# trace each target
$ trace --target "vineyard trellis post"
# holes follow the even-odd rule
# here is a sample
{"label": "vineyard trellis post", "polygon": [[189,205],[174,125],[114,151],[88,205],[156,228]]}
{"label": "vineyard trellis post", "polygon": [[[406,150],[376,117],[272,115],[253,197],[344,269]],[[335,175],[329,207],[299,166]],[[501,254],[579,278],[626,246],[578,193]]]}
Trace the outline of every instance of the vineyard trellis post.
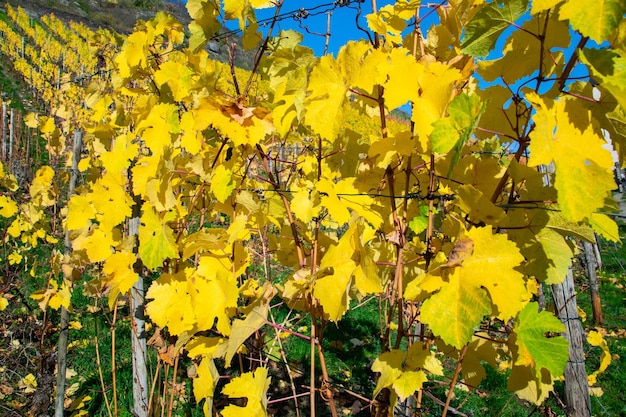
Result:
{"label": "vineyard trellis post", "polygon": [[590,396],[585,364],[585,355],[583,347],[585,339],[583,327],[578,313],[576,295],[572,270],[570,267],[563,283],[551,285],[557,315],[566,328],[565,336],[569,342],[569,357],[564,374],[564,379],[567,413],[568,417],[591,417],[591,411]]}
{"label": "vineyard trellis post", "polygon": [[585,263],[585,268],[586,274],[589,280],[591,301],[592,305],[593,320],[596,325],[602,325],[603,319],[601,301],[597,276],[597,263],[593,244],[588,242],[583,242],[583,248]]}
{"label": "vineyard trellis post", "polygon": [[[58,364],[56,382],[55,417],[63,417],[64,413],[64,403],[66,379],[67,355],[67,350],[69,331],[69,322],[70,320],[68,308],[61,307],[60,327],[58,345]],[[78,167],[82,146],[82,131],[75,129],[73,137],[73,149],[72,160],[68,193],[68,200],[73,195],[78,176]],[[69,230],[66,230],[64,243],[66,254],[71,251],[72,247]]]}
{"label": "vineyard trellis post", "polygon": [[2,105],[1,128],[2,151],[2,157],[5,161],[6,160],[7,154],[7,136],[6,132],[7,122],[6,118],[7,110],[7,103],[3,101]]}

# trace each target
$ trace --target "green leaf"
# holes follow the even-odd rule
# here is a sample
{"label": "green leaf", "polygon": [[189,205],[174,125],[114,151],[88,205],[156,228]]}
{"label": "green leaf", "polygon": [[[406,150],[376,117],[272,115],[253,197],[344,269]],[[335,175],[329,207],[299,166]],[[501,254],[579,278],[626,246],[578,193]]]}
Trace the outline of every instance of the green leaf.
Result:
{"label": "green leaf", "polygon": [[618,27],[626,12],[626,3],[622,0],[569,0],[560,8],[559,19],[568,19],[572,27],[583,35],[588,37],[598,43],[600,43],[609,38],[613,31]]}
{"label": "green leaf", "polygon": [[554,378],[562,375],[569,358],[568,342],[563,336],[547,336],[547,334],[560,333],[565,332],[565,326],[552,313],[545,311],[538,312],[538,304],[533,302],[527,304],[525,308],[521,311],[516,321],[515,331],[517,338],[516,342],[519,349],[516,365],[533,366],[538,376],[544,367]]}
{"label": "green leaf", "polygon": [[470,21],[465,28],[465,32],[464,39],[461,46],[462,52],[477,57],[484,57],[492,50],[500,34],[508,27],[527,12],[527,0],[505,0],[503,1],[493,1],[488,3],[479,10]]}
{"label": "green leaf", "polygon": [[590,67],[592,75],[600,80],[603,88],[613,95],[622,108],[626,108],[626,51],[621,50],[595,49],[585,49],[580,57],[581,61]]}

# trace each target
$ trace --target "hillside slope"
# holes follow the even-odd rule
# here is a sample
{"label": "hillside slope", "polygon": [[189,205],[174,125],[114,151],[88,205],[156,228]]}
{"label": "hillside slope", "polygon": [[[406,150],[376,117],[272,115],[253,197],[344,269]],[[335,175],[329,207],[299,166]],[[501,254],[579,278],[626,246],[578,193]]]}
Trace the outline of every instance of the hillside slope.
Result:
{"label": "hillside slope", "polygon": [[[61,20],[66,22],[73,21],[84,24],[92,29],[105,28],[123,34],[128,34],[132,32],[136,22],[140,20],[150,20],[159,10],[165,10],[186,26],[191,21],[183,2],[164,2],[149,0],[117,0],[117,3],[112,3],[106,0],[7,0],[0,7],[5,10],[4,4],[9,4],[15,8],[22,7],[31,17],[38,19],[45,15],[53,14]],[[222,62],[228,62],[229,58],[227,44],[234,44],[237,51],[235,62],[236,66],[245,69],[251,69],[256,51],[247,51],[242,47],[241,38],[236,34],[232,34],[227,39],[209,43],[208,47],[211,53],[212,58]]]}

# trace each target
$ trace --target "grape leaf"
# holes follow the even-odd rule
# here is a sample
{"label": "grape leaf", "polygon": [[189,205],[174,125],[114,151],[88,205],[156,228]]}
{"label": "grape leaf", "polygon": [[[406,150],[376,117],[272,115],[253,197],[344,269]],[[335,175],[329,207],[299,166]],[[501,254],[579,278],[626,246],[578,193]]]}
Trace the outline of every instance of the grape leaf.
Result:
{"label": "grape leaf", "polygon": [[267,415],[266,409],[267,405],[267,391],[269,387],[271,379],[267,376],[268,372],[267,368],[263,367],[259,367],[255,371],[245,373],[233,379],[222,388],[222,393],[232,398],[247,398],[247,403],[245,407],[229,405],[222,410],[222,416],[227,417],[259,417]]}
{"label": "grape leaf", "polygon": [[334,141],[341,127],[341,122],[343,118],[343,107],[346,97],[347,88],[344,83],[344,80],[337,62],[330,54],[322,57],[316,65],[312,69],[307,90],[305,122],[310,126],[313,132],[330,141]]}
{"label": "grape leaf", "polygon": [[623,0],[568,0],[565,4],[560,7],[559,19],[568,19],[573,29],[590,38],[599,44],[606,40],[618,26],[623,17],[626,12],[626,5]]}
{"label": "grape leaf", "polygon": [[130,252],[116,252],[107,258],[103,267],[102,272],[107,275],[107,284],[110,288],[109,299],[109,306],[112,310],[119,295],[127,293],[137,281],[139,277],[133,267],[136,261],[136,255]]}
{"label": "grape leaf", "polygon": [[562,375],[569,358],[568,342],[563,336],[546,337],[546,333],[561,333],[565,331],[564,325],[553,315],[546,311],[538,312],[538,305],[535,301],[527,304],[517,317],[516,324],[514,331],[517,336],[516,343],[519,349],[515,364],[534,367],[538,376],[544,367],[554,378]]}
{"label": "grape leaf", "polygon": [[77,230],[86,227],[90,224],[90,220],[95,218],[96,212],[88,196],[78,195],[73,195],[68,203],[67,209],[66,226],[67,230]]}
{"label": "grape leaf", "polygon": [[232,175],[232,171],[228,169],[225,165],[220,165],[215,168],[212,177],[210,186],[211,190],[219,202],[223,203],[229,198],[236,185],[233,180]]}
{"label": "grape leaf", "polygon": [[601,348],[602,352],[600,356],[600,361],[599,368],[591,374],[587,376],[588,381],[590,386],[595,385],[597,380],[598,375],[602,373],[607,369],[611,362],[611,354],[607,343],[600,332],[596,330],[590,330],[587,335],[587,341],[590,345],[595,346]]}
{"label": "grape leaf", "polygon": [[460,349],[465,344],[470,341],[475,327],[479,324],[483,317],[491,312],[491,306],[488,296],[483,290],[472,285],[467,285],[461,278],[459,273],[453,273],[449,278],[449,282],[437,293],[427,299],[422,305],[421,312],[423,322],[429,325],[434,334],[438,335],[448,344]]}
{"label": "grape leaf", "polygon": [[[572,121],[566,109],[567,100],[558,100],[550,105],[538,95],[532,92],[525,95],[537,110],[533,118],[536,128],[530,133],[531,143],[529,147],[531,156],[529,161],[533,166],[548,165],[554,161],[556,172],[555,187],[558,193],[559,206],[565,219],[572,222],[578,222],[588,217],[604,205],[604,201],[614,187],[613,172],[613,162],[609,151],[603,147],[605,141],[596,134],[590,124],[588,111],[582,113],[587,119]],[[578,128],[581,123],[586,127],[583,131]],[[585,195],[584,200],[578,197]]]}
{"label": "grape leaf", "polygon": [[364,244],[373,237],[372,229],[362,224],[359,220],[353,219],[352,223],[337,245],[333,245],[328,249],[321,261],[319,273],[324,273],[324,276],[315,280],[313,294],[319,301],[329,319],[336,322],[344,315],[347,310],[350,296],[351,286],[355,285],[357,291],[363,295],[382,291],[381,281],[371,252]]}
{"label": "grape leaf", "polygon": [[[375,360],[371,367],[372,371],[380,373],[374,392],[374,398],[378,395],[383,388],[392,388],[400,401],[404,400],[422,387],[423,383],[427,381],[427,377],[424,371],[412,367],[407,365],[407,353],[400,350],[391,350],[393,351],[383,353]],[[395,406],[396,398],[391,406]]]}
{"label": "grape leaf", "polygon": [[202,399],[206,400],[204,405],[205,415],[210,415],[209,410],[212,410],[212,404],[215,390],[219,377],[219,373],[212,358],[208,357],[203,357],[196,370],[196,376],[193,380],[193,389],[195,400],[199,403]]}
{"label": "grape leaf", "polygon": [[162,217],[154,208],[151,204],[146,202],[142,207],[141,225],[139,227],[139,254],[145,266],[150,269],[153,270],[162,265],[164,260],[168,259],[175,259],[179,257],[178,248],[172,229],[166,224],[175,217],[173,213],[167,213]]}
{"label": "grape leaf", "polygon": [[177,275],[163,274],[157,281],[153,282],[146,294],[146,299],[153,299],[146,304],[146,312],[154,323],[161,327],[168,327],[169,331],[172,335],[179,335],[184,332],[192,330],[196,322],[194,308],[189,293],[185,273],[178,273]]}
{"label": "grape leaf", "polygon": [[[515,270],[524,259],[514,243],[507,240],[506,236],[492,233],[491,227],[473,228],[466,236],[473,245],[473,254],[459,261],[460,265],[450,268],[444,268],[444,274],[449,275],[449,282],[443,285],[442,289],[424,302],[421,312],[423,321],[429,325],[435,334],[439,336],[448,344],[460,348],[471,340],[474,329],[484,317],[492,312],[491,302],[499,318],[507,320],[519,312],[528,299],[522,274]],[[449,258],[454,261],[452,253]]]}
{"label": "grape leaf", "polygon": [[229,367],[232,359],[242,345],[250,336],[261,328],[266,322],[269,307],[267,303],[262,303],[252,309],[244,320],[237,319],[233,321],[224,363]]}
{"label": "grape leaf", "polygon": [[464,38],[461,47],[462,52],[477,57],[484,57],[492,50],[495,45],[496,41],[502,32],[526,13],[528,0],[505,0],[500,2],[496,1],[485,4],[473,17],[468,23],[465,28]]}
{"label": "grape leaf", "polygon": [[18,211],[18,207],[14,200],[4,195],[0,196],[0,216],[7,218],[13,217]]}

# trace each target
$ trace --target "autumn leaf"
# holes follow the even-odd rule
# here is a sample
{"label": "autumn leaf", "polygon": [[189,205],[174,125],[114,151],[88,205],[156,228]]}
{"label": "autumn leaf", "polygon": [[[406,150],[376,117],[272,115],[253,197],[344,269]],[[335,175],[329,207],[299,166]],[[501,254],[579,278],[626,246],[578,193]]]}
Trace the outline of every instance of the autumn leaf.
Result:
{"label": "autumn leaf", "polygon": [[126,295],[137,281],[139,277],[134,270],[134,265],[137,259],[136,255],[130,252],[116,252],[106,259],[103,267],[102,272],[107,275],[107,283],[110,289],[109,300],[109,306],[112,310],[119,295]]}
{"label": "autumn leaf", "polygon": [[591,346],[600,347],[602,351],[600,358],[600,364],[598,369],[591,374],[587,376],[588,381],[590,386],[595,385],[597,380],[598,375],[602,373],[607,369],[611,362],[611,354],[608,345],[606,341],[602,336],[601,332],[596,330],[590,330],[587,335],[587,341]]}
{"label": "autumn leaf", "polygon": [[313,132],[330,141],[334,141],[340,129],[343,116],[343,107],[346,96],[347,89],[339,67],[332,55],[327,55],[322,57],[316,65],[312,69],[307,90],[305,123],[309,125]]}
{"label": "autumn leaf", "polygon": [[247,398],[247,403],[245,407],[229,405],[222,410],[223,417],[259,417],[267,415],[267,392],[271,379],[267,376],[268,372],[267,368],[263,367],[259,367],[255,371],[245,373],[231,380],[222,390],[222,394],[229,396],[231,398]]}
{"label": "autumn leaf", "polygon": [[266,322],[269,307],[266,303],[262,303],[252,309],[244,320],[237,319],[233,321],[226,354],[225,359],[226,366],[229,367],[232,359],[241,346],[250,336],[261,328]]}
{"label": "autumn leaf", "polygon": [[85,195],[73,195],[68,203],[67,209],[66,226],[67,230],[77,230],[89,226],[90,220],[95,218],[96,214],[95,208],[93,206],[89,197]]}
{"label": "autumn leaf", "polygon": [[524,260],[516,245],[501,234],[493,234],[490,227],[471,229],[466,235],[473,243],[472,256],[465,257],[449,274],[449,282],[443,285],[441,290],[424,301],[421,312],[423,321],[429,325],[435,334],[439,336],[447,343],[455,347],[460,348],[471,340],[474,329],[480,322],[484,316],[491,313],[504,320],[516,316],[528,300],[523,275],[515,270]]}
{"label": "autumn leaf", "polygon": [[9,301],[5,296],[4,298],[4,294],[0,294],[0,311],[3,311],[8,307]]}
{"label": "autumn leaf", "polygon": [[184,273],[180,273],[176,275],[164,274],[157,280],[151,284],[146,294],[146,299],[153,299],[146,304],[146,312],[154,323],[161,327],[168,327],[169,331],[172,335],[179,335],[186,331],[192,330],[196,322],[194,307],[191,302],[191,297],[188,291],[188,285]]}
{"label": "autumn leaf", "polygon": [[[202,399],[206,399],[204,406],[205,411],[207,410],[211,410],[214,393],[219,377],[219,373],[212,358],[208,357],[203,357],[196,370],[196,376],[193,380],[193,389],[195,400],[199,403]],[[205,412],[205,415],[209,414]]]}
{"label": "autumn leaf", "polygon": [[[596,134],[591,125],[589,112],[581,111],[583,119],[572,120],[566,107],[571,106],[574,111],[576,103],[567,103],[571,100],[558,100],[552,103],[545,101],[535,93],[528,93],[527,98],[535,107],[536,113],[533,119],[537,126],[530,134],[531,142],[529,149],[532,156],[529,161],[533,166],[555,164],[556,174],[555,187],[558,193],[559,206],[564,217],[571,222],[578,222],[589,217],[600,208],[604,206],[604,202],[614,187],[613,172],[613,162],[609,152],[604,146],[605,141]],[[584,195],[584,200],[578,197]]]}
{"label": "autumn leaf", "polygon": [[380,373],[374,392],[374,399],[378,395],[383,388],[392,388],[398,398],[393,400],[393,407],[398,400],[403,401],[422,387],[423,383],[427,381],[427,377],[424,371],[420,370],[413,366],[407,366],[407,352],[399,350],[391,350],[393,351],[383,353],[375,360],[371,367],[372,371]]}
{"label": "autumn leaf", "polygon": [[148,203],[144,203],[142,207],[143,213],[140,220],[141,224],[139,228],[139,254],[143,262],[146,267],[153,270],[162,265],[163,261],[169,258],[174,259],[179,257],[178,248],[172,229],[167,224],[168,220],[173,219],[172,213],[165,213],[163,216],[156,212],[153,206]]}
{"label": "autumn leaf", "polygon": [[0,216],[5,218],[9,218],[15,215],[18,211],[18,207],[16,202],[10,198],[4,195],[0,196]]}
{"label": "autumn leaf", "polygon": [[626,4],[621,0],[568,0],[560,7],[559,19],[568,19],[572,27],[583,35],[590,38],[599,44],[606,40],[618,26],[623,17],[626,12]]}

